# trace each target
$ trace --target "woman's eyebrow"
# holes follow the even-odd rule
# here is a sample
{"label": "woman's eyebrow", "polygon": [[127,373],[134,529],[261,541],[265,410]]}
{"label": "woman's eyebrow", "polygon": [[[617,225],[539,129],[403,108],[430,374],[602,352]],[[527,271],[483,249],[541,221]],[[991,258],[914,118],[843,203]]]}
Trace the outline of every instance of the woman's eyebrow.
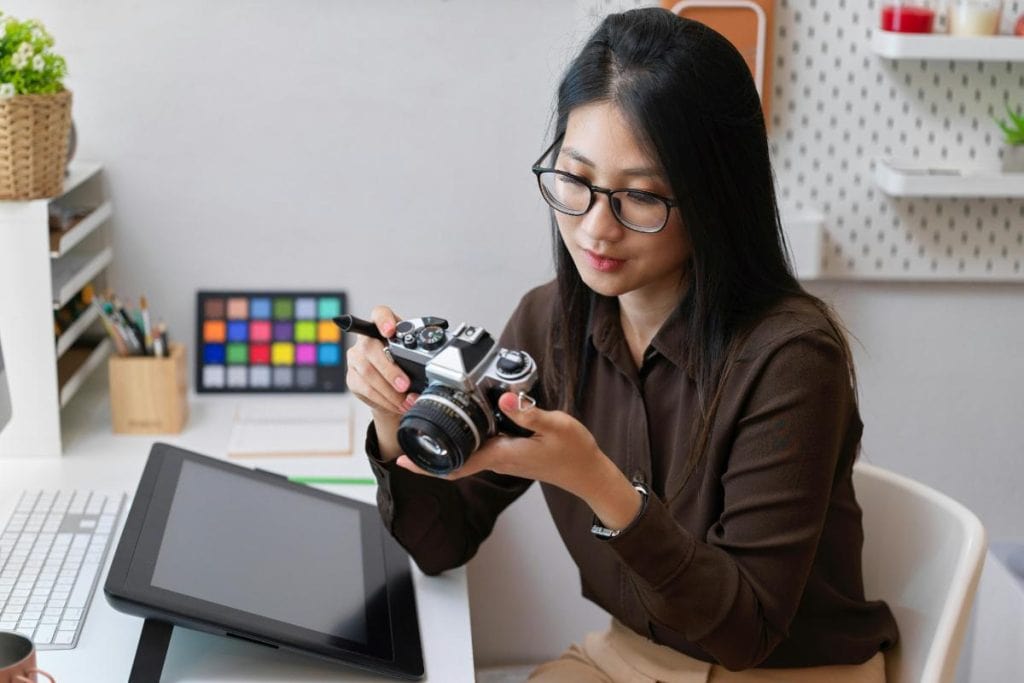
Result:
{"label": "woman's eyebrow", "polygon": [[[638,176],[656,178],[662,178],[661,172],[656,169],[648,167],[637,167],[621,170],[620,174],[631,176]],[[561,153],[591,168],[596,168],[596,164],[576,149],[571,147],[562,147]]]}

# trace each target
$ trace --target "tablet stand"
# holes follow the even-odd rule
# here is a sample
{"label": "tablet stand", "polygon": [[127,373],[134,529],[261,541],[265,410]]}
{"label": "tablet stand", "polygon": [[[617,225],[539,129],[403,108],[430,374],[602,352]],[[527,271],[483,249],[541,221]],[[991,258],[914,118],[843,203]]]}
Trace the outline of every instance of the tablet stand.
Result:
{"label": "tablet stand", "polygon": [[159,683],[165,658],[171,637],[173,628],[172,624],[154,619],[145,618],[128,683]]}

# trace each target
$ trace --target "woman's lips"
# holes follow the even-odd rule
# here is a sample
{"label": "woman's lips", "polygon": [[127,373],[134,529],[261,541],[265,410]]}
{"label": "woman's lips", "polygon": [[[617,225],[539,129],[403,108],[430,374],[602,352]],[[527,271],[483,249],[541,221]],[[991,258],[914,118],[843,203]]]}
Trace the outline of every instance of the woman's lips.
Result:
{"label": "woman's lips", "polygon": [[624,266],[625,260],[612,258],[600,255],[588,250],[583,249],[584,253],[590,266],[596,270],[603,272],[613,272]]}

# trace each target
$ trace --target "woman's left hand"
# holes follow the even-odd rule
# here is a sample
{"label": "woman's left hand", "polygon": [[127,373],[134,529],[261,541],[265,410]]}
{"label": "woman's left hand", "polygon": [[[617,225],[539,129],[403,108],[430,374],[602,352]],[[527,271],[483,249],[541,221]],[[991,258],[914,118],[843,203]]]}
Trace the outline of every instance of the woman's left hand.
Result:
{"label": "woman's left hand", "polygon": [[[443,476],[451,480],[470,476],[485,470],[541,481],[557,486],[586,500],[600,487],[601,476],[608,476],[607,464],[616,467],[599,448],[593,436],[583,424],[565,412],[543,410],[525,401],[520,405],[517,394],[505,393],[500,397],[499,406],[508,417],[521,426],[533,431],[534,435],[528,438],[499,435],[486,441],[484,445],[470,456],[462,468]],[[430,474],[414,464],[405,454],[397,459],[398,466],[420,474]]]}

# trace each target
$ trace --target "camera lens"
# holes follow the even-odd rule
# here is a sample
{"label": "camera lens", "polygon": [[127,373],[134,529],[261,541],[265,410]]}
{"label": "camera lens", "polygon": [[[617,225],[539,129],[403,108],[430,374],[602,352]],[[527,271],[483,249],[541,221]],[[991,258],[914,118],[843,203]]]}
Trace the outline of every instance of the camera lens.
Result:
{"label": "camera lens", "polygon": [[410,410],[406,412],[399,423],[398,440],[404,452],[421,468],[435,474],[445,474],[462,466],[471,453],[478,448],[488,434],[489,422],[486,414],[479,404],[461,391],[439,384],[430,384],[424,391]]}

